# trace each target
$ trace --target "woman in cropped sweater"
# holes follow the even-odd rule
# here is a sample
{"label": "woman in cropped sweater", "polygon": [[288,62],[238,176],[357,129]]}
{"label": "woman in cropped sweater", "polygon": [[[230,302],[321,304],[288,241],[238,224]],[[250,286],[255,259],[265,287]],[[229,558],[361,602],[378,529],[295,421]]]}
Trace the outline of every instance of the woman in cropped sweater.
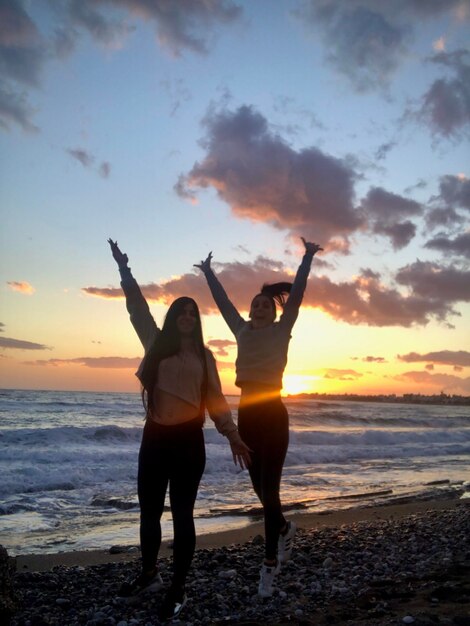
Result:
{"label": "woman in cropped sweater", "polygon": [[[237,341],[236,385],[242,389],[238,417],[238,425],[241,437],[251,450],[251,463],[248,469],[254,489],[263,507],[265,526],[265,559],[261,568],[258,592],[262,597],[272,596],[274,578],[280,568],[280,563],[289,560],[296,528],[294,522],[287,522],[282,514],[280,498],[280,484],[283,466],[288,446],[289,429],[287,412],[281,400],[282,378],[286,363],[292,328],[297,318],[305,289],[313,257],[322,248],[314,243],[306,242],[302,237],[305,253],[293,283],[279,283],[264,286],[251,302],[249,321],[244,320],[233,305],[211,268],[212,252],[207,259],[196,265],[204,274],[213,297],[221,313]],[[276,322],[276,301],[282,308],[280,319]]]}
{"label": "woman in cropped sweater", "polygon": [[243,468],[250,464],[249,450],[242,440],[232,419],[230,410],[222,393],[214,357],[204,345],[198,308],[194,300],[186,297],[178,298],[170,306],[161,329],[157,327],[144,297],[128,266],[128,257],[120,251],[117,242],[108,239],[112,253],[118,265],[130,319],[145,350],[145,356],[136,374],[141,382],[146,418],[139,455],[138,474],[138,494],[141,513],[140,524],[140,537],[142,557],[142,572],[136,579],[123,585],[119,595],[131,596],[163,585],[156,564],[161,540],[161,519],[168,484],[174,531],[173,566],[173,578],[159,611],[159,617],[166,620],[177,616],[186,602],[184,588],[195,547],[195,533],[193,510],[199,484],[205,465],[205,449],[202,429],[206,407],[218,431],[228,438],[235,462]]}

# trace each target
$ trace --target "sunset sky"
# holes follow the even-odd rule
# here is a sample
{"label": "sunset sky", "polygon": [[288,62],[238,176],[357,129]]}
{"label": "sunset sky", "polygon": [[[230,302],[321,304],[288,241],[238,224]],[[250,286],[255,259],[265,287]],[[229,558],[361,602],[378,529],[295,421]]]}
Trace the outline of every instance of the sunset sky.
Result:
{"label": "sunset sky", "polygon": [[300,235],[325,247],[315,259],[303,305],[293,333],[285,379],[285,392],[470,394],[470,0],[0,0],[0,166],[1,237],[0,388],[138,391],[135,373],[143,351],[129,321],[107,237],[117,240],[160,325],[169,302],[181,294],[193,296],[201,306],[206,343],[214,350],[225,392],[234,393],[234,339],[215,308],[203,276],[192,266],[213,250],[214,269],[242,314],[262,284],[292,277],[303,255]]}

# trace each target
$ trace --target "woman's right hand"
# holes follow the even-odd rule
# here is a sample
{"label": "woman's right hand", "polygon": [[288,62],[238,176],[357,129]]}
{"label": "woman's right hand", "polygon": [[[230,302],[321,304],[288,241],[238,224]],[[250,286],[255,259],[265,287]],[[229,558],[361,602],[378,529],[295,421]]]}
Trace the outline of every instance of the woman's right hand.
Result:
{"label": "woman's right hand", "polygon": [[302,236],[301,239],[305,248],[305,252],[312,255],[313,256],[319,251],[323,251],[323,248],[318,244],[311,242],[307,242]]}
{"label": "woman's right hand", "polygon": [[128,262],[128,258],[127,254],[121,252],[121,251],[116,240],[114,243],[110,237],[108,240],[109,245],[110,245],[113,257],[117,263],[119,268],[127,267]]}
{"label": "woman's right hand", "polygon": [[199,268],[203,273],[209,272],[211,268],[212,252],[209,252],[209,253],[206,259],[202,261],[198,264],[194,264],[194,268],[195,267]]}

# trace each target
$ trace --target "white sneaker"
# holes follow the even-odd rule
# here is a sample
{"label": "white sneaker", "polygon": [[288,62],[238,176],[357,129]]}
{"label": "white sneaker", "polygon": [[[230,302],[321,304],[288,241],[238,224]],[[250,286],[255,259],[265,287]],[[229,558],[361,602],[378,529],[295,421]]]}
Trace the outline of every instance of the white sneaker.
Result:
{"label": "white sneaker", "polygon": [[264,598],[271,597],[273,593],[273,584],[275,576],[279,573],[281,567],[279,561],[277,561],[276,565],[267,565],[263,563],[260,572],[260,579],[258,589],[258,595]]}
{"label": "white sneaker", "polygon": [[289,521],[287,524],[287,532],[285,535],[281,534],[279,535],[278,546],[278,555],[277,555],[279,562],[284,563],[290,559],[292,551],[294,538],[296,533],[297,527],[295,522]]}

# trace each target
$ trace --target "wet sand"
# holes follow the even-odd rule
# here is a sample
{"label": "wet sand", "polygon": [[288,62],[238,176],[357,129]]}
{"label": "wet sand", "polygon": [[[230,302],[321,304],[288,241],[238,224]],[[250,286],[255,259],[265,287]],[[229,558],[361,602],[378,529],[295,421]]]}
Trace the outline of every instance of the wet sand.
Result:
{"label": "wet sand", "polygon": [[[326,513],[287,513],[286,517],[295,521],[300,529],[314,529],[346,525],[369,520],[393,520],[419,512],[455,508],[461,502],[457,497],[449,499],[407,502],[402,504],[392,504],[358,508],[354,508]],[[36,554],[24,555],[16,557],[17,571],[47,571],[56,566],[83,566],[132,561],[136,558],[135,552],[127,553],[123,546],[123,552],[116,554],[110,554],[109,549],[105,550],[76,551],[47,554]],[[253,522],[245,527],[237,529],[198,535],[196,549],[204,549],[217,548],[234,544],[243,544],[251,541],[255,536],[264,534],[264,527],[262,522]],[[160,552],[160,558],[170,557],[172,553],[167,542],[163,542]]]}

